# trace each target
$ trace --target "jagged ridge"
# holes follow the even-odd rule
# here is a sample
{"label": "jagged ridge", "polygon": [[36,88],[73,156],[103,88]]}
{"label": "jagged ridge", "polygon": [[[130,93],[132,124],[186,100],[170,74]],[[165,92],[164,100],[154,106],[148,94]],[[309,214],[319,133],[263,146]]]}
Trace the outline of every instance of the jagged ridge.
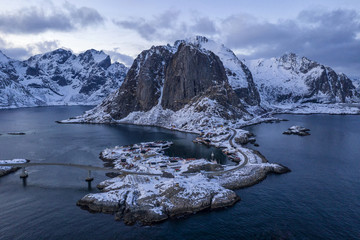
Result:
{"label": "jagged ridge", "polygon": [[359,95],[351,81],[345,74],[338,74],[331,68],[320,64],[305,57],[300,57],[293,53],[286,54],[279,58],[253,60],[248,62],[250,70],[253,74],[255,82],[261,96],[262,103],[271,107],[275,105],[298,104],[315,103],[326,104],[341,103],[358,102]]}
{"label": "jagged ridge", "polygon": [[116,62],[112,64],[109,56],[102,51],[97,51],[93,49],[87,51],[77,56],[71,52],[63,49],[58,49],[54,51],[34,56],[25,61],[19,61],[11,59],[0,52],[0,108],[22,107],[52,105],[78,104],[95,105],[99,103],[110,93],[119,88],[127,72],[127,68],[122,64]]}
{"label": "jagged ridge", "polygon": [[[241,83],[237,83],[235,78],[240,79],[239,75],[231,74],[233,83],[236,87],[232,86],[229,82],[229,68],[225,68],[223,62],[230,59],[221,58],[203,46],[208,40],[204,38],[196,38],[196,42],[183,40],[175,42],[174,46],[158,46],[142,52],[135,60],[126,77],[123,84],[117,92],[108,98],[96,108],[86,113],[84,117],[73,119],[71,121],[90,122],[112,122],[116,121],[169,127],[174,125],[186,129],[193,129],[189,126],[201,124],[216,124],[215,121],[225,121],[243,118],[251,118],[251,113],[245,108],[252,105],[246,103],[250,93],[257,92],[251,79],[246,79],[247,74],[243,70],[244,64],[231,52],[234,63],[232,67],[232,72],[242,72]],[[258,105],[259,101],[254,99],[251,104]],[[229,52],[226,48],[220,45],[219,49]],[[252,88],[247,91],[242,91],[246,88]],[[241,95],[241,91],[247,94]]]}

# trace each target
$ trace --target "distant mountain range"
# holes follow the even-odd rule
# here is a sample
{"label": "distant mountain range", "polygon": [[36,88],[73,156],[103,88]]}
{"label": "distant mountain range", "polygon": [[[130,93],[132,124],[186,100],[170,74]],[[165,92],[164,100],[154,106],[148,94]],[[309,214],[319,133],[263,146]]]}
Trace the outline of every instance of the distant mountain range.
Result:
{"label": "distant mountain range", "polygon": [[34,56],[25,61],[19,61],[9,58],[0,51],[0,108],[10,108],[55,105],[95,105],[99,103],[108,95],[120,87],[124,79],[128,69],[122,64],[117,62],[111,63],[110,57],[102,51],[97,51],[92,49],[75,56],[72,52],[62,49],[58,49],[54,51]]}
{"label": "distant mountain range", "polygon": [[248,65],[252,73],[261,96],[262,103],[270,107],[274,105],[298,104],[311,103],[347,103],[357,101],[359,95],[350,79],[343,73],[338,74],[331,68],[310,60],[305,57],[300,57],[293,53],[286,54],[279,58],[263,59],[249,61]]}
{"label": "distant mountain range", "polygon": [[346,75],[337,73],[330,68],[294,54],[286,54],[279,58],[255,60],[246,64],[238,59],[234,53],[223,45],[210,40],[204,37],[196,37],[192,39],[175,41],[174,45],[155,46],[140,53],[131,67],[121,87],[99,105],[82,116],[70,120],[70,122],[123,122],[146,125],[152,125],[177,128],[191,131],[205,125],[210,126],[223,123],[234,122],[245,122],[270,112],[292,112],[311,113],[315,112],[342,113],[359,113],[359,109],[344,105],[359,102],[359,94],[352,82]]}
{"label": "distant mountain range", "polygon": [[245,122],[270,112],[277,113],[359,113],[359,109],[352,104],[360,102],[359,83],[353,83],[345,74],[337,73],[331,68],[292,53],[286,54],[279,58],[262,59],[245,62],[238,59],[234,53],[223,45],[199,36],[191,39],[175,41],[174,45],[155,46],[140,53],[129,70],[121,63],[111,63],[110,57],[101,51],[89,50],[76,56],[69,51],[60,49],[44,54],[34,56],[25,61],[16,61],[0,53],[0,108],[77,104],[99,105],[82,116],[71,120],[74,122],[122,122],[170,127],[175,126],[185,130],[191,130],[200,125],[209,125],[229,121]]}

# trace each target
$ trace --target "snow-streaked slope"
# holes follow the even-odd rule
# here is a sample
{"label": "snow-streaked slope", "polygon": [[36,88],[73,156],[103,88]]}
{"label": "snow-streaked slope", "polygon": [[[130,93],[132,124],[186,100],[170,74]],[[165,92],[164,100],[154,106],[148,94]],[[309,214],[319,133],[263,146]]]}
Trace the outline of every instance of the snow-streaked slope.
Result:
{"label": "snow-streaked slope", "polygon": [[[244,89],[250,86],[249,81],[241,83],[242,79],[238,85],[232,86],[228,80],[229,68],[223,66],[225,61],[235,71],[241,72],[244,77],[241,63],[231,51],[220,45],[203,38],[198,37],[194,40],[182,40],[175,42],[174,46],[157,46],[144,51],[135,59],[121,88],[105,100],[100,105],[81,116],[63,121],[63,123],[77,122],[102,123],[128,123],[144,125],[153,125],[195,132],[214,126],[227,124],[240,125],[255,118],[257,122],[261,121],[255,113],[259,105],[252,106],[243,99],[249,96],[238,95],[236,91],[240,85]],[[165,92],[166,88],[174,92],[173,95],[185,97],[173,100],[171,94]],[[213,52],[221,52],[221,58]],[[192,98],[185,98],[190,94]],[[196,81],[201,82],[201,87]],[[216,79],[210,79],[216,75]],[[204,75],[210,77],[205,79]],[[196,91],[192,92],[195,87]]]}
{"label": "snow-streaked slope", "polygon": [[97,51],[92,49],[78,55],[78,56],[69,51],[63,49],[59,49],[54,51],[34,56],[25,61],[15,61],[0,53],[0,91],[1,95],[0,100],[0,108],[29,107],[33,106],[54,105],[95,105],[99,103],[107,96],[119,88],[124,79],[128,69],[122,64],[116,62],[112,64],[109,56],[102,51]]}
{"label": "snow-streaked slope", "polygon": [[207,50],[212,52],[220,58],[226,71],[229,83],[233,89],[239,96],[244,103],[250,105],[258,105],[260,102],[259,94],[254,84],[252,75],[247,66],[241,61],[237,57],[232,50],[223,45],[212,40],[201,36],[197,36],[193,38],[189,38],[185,40],[180,40],[175,42],[175,46],[177,46],[183,42],[192,44],[201,49]]}
{"label": "snow-streaked slope", "polygon": [[294,106],[309,103],[326,104],[358,102],[359,95],[351,81],[345,74],[338,74],[330,68],[308,59],[304,57],[300,57],[294,54],[286,54],[279,58],[263,59],[248,61],[247,64],[253,75],[255,83],[260,93],[262,104],[269,106],[269,107],[280,106],[280,108],[293,108]]}

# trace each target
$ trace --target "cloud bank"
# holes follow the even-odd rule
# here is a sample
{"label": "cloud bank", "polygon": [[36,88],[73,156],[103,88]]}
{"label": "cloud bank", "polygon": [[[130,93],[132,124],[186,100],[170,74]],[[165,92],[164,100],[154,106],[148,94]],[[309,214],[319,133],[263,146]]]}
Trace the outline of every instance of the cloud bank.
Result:
{"label": "cloud bank", "polygon": [[0,14],[0,32],[4,33],[21,34],[36,34],[48,31],[58,31],[65,32],[77,29],[104,23],[104,18],[94,9],[86,7],[82,7],[78,8],[70,3],[66,2],[61,7],[53,6],[49,8],[33,7],[22,8],[14,12],[6,12]]}
{"label": "cloud bank", "polygon": [[194,15],[190,21],[186,21],[181,18],[181,13],[169,10],[158,16],[148,19],[143,18],[120,20],[112,20],[118,27],[133,30],[146,40],[170,42],[176,39],[180,39],[198,34],[207,36],[223,43],[237,53],[239,57],[249,59],[275,57],[280,56],[286,52],[293,52],[331,66],[346,72],[357,72],[360,67],[360,60],[358,56],[360,49],[360,15],[358,11],[342,9],[327,11],[318,9],[316,10],[305,10],[301,12],[293,19],[278,20],[277,22],[262,21],[255,17],[247,14],[232,15],[222,19],[212,19],[208,17]]}

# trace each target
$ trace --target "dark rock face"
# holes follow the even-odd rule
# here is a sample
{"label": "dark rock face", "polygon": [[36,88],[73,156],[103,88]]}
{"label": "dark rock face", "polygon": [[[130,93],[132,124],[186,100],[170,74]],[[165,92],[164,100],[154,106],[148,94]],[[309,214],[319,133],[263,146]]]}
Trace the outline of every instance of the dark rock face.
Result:
{"label": "dark rock face", "polygon": [[[260,104],[260,96],[258,91],[253,80],[252,74],[245,64],[235,55],[233,51],[227,48],[223,45],[219,44],[202,36],[196,36],[194,39],[190,40],[191,44],[198,49],[204,49],[212,52],[219,57],[223,64],[229,83],[238,96],[244,104],[254,106]],[[190,43],[185,40],[179,40],[175,42],[175,46],[179,46],[180,44],[184,44]]]}
{"label": "dark rock face", "polygon": [[227,79],[224,68],[219,58],[211,52],[207,55],[202,53],[197,49],[189,45],[180,44],[178,50],[171,59],[167,67],[164,86],[164,91],[161,105],[166,108],[176,111],[182,108],[189,103],[191,99],[199,95],[202,95],[205,91],[211,87],[227,83]]}
{"label": "dark rock face", "polygon": [[170,59],[172,54],[168,48],[164,47],[153,47],[149,50],[143,51],[134,61],[120,89],[118,90],[114,99],[109,99],[102,103],[102,105],[106,106],[108,111],[114,119],[120,119],[127,116],[131,111],[147,111],[158,104],[162,86],[164,81],[166,66]]}
{"label": "dark rock face", "polygon": [[[142,52],[135,60],[127,75],[123,84],[115,95],[103,102],[100,107],[106,112],[110,114],[112,118],[117,120],[128,116],[131,112],[138,111],[148,111],[159,104],[164,109],[169,109],[175,111],[182,109],[185,105],[198,103],[205,98],[215,100],[219,106],[219,112],[221,116],[227,119],[233,119],[242,116],[242,113],[246,111],[240,101],[239,96],[232,88],[229,84],[227,77],[226,72],[221,60],[212,52],[197,47],[190,43],[183,42],[178,44],[177,48],[168,46],[158,46]],[[197,112],[206,111],[207,106],[201,105],[195,107]]]}

